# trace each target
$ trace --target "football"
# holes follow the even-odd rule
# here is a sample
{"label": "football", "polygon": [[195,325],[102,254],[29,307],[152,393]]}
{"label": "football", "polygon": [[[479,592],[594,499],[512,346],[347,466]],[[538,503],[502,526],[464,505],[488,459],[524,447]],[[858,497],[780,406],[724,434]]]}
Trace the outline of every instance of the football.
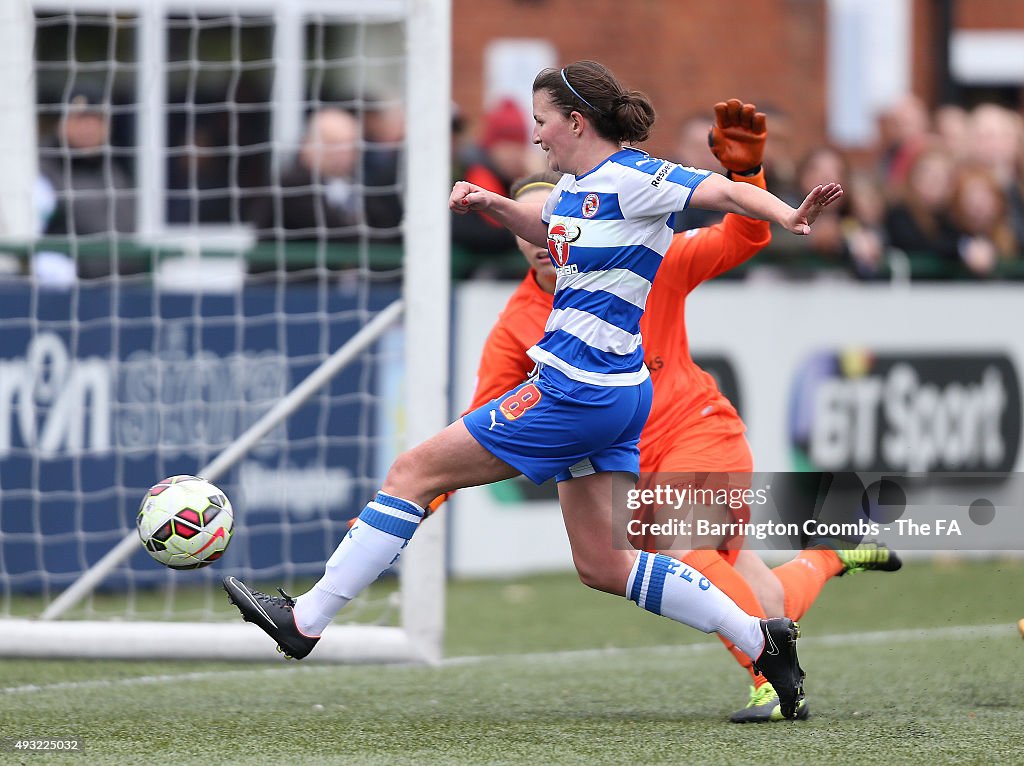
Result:
{"label": "football", "polygon": [[137,515],[137,528],[143,546],[157,562],[173,569],[195,569],[209,565],[221,557],[227,548],[232,535],[234,522],[232,507],[225,493],[211,483],[199,477],[188,475],[178,475],[164,479],[150,488],[143,499]]}

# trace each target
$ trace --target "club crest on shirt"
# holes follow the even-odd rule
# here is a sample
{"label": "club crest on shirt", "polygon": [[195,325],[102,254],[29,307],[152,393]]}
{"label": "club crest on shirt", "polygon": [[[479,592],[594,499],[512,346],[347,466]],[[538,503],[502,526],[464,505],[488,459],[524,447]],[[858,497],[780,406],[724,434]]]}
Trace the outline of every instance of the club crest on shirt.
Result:
{"label": "club crest on shirt", "polygon": [[598,211],[600,204],[600,199],[598,195],[591,193],[586,196],[582,204],[582,214],[584,218],[592,218]]}
{"label": "club crest on shirt", "polygon": [[570,244],[578,239],[581,234],[580,229],[571,223],[556,223],[549,227],[547,239],[547,248],[551,257],[559,267],[565,266],[569,259]]}

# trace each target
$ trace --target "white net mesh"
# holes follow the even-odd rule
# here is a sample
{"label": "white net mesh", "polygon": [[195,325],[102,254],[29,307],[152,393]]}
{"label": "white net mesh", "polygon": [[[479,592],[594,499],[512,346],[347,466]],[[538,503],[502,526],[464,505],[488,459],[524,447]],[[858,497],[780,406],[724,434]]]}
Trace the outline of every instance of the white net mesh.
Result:
{"label": "white net mesh", "polygon": [[[198,472],[383,308],[401,296],[405,35],[400,3],[294,3],[276,11],[270,3],[231,3],[231,13],[196,13],[195,4],[97,2],[58,12],[47,2],[33,5],[39,171],[32,190],[37,241],[4,246],[0,263],[0,488],[0,617],[35,615],[131,531],[145,489],[167,475]],[[217,481],[237,508],[236,537],[218,565],[193,572],[171,572],[151,562],[142,547],[67,616],[91,618],[205,620],[232,616],[216,583],[225,572],[298,590],[319,573],[351,518],[370,496],[401,439],[402,340],[397,330],[372,345]],[[349,620],[393,621],[393,598],[380,595],[346,614]]]}

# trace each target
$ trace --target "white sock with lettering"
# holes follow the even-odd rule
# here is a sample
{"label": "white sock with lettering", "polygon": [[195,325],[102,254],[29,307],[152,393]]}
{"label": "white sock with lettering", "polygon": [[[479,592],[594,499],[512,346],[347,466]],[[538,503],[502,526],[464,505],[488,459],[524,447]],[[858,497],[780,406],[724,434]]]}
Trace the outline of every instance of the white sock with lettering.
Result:
{"label": "white sock with lettering", "polygon": [[693,627],[705,633],[716,632],[733,643],[748,656],[755,659],[760,656],[764,643],[759,619],[746,613],[698,571],[669,556],[639,552],[627,582],[626,597],[647,610]]}

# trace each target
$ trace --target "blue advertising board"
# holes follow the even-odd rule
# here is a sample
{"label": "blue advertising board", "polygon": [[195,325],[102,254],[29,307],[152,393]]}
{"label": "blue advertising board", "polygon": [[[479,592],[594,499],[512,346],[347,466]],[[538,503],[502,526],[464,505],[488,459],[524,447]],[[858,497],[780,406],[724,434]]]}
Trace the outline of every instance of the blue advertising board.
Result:
{"label": "blue advertising board", "polygon": [[[252,286],[233,294],[175,294],[158,292],[147,286],[81,286],[72,293],[42,292],[22,284],[0,285],[0,588],[15,592],[64,587],[134,528],[136,511],[147,488],[165,476],[199,471],[357,331],[372,315],[400,296],[398,284],[386,283],[349,290],[301,284],[271,287]],[[236,536],[216,572],[184,573],[208,578],[231,566],[268,576],[315,574],[340,538],[344,520],[356,514],[378,483],[376,450],[384,422],[377,392],[383,360],[378,350],[364,354],[274,431],[218,482],[236,508]],[[120,587],[126,580],[156,582],[168,573],[151,561],[140,546],[137,555],[103,587]]]}

